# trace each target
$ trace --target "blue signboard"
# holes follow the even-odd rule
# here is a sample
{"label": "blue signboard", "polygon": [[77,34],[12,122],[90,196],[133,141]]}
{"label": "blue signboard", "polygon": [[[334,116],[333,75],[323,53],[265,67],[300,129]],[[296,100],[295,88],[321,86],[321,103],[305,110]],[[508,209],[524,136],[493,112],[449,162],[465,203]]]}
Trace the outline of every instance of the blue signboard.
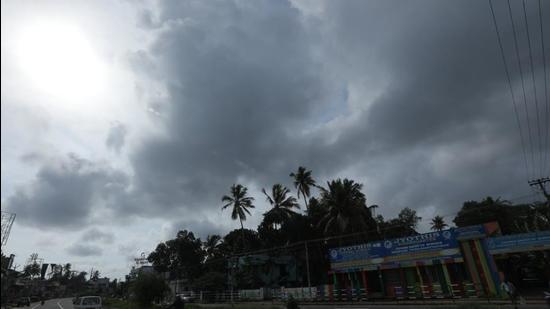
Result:
{"label": "blue signboard", "polygon": [[545,231],[541,232],[536,232],[503,236],[487,238],[487,246],[491,254],[495,254],[517,252],[550,249],[550,231]]}
{"label": "blue signboard", "polygon": [[463,227],[399,238],[391,239],[346,247],[334,248],[329,250],[329,256],[332,270],[367,269],[376,264],[381,266],[402,265],[409,264],[413,261],[426,264],[433,263],[434,260],[443,260],[452,259],[459,262],[463,259],[459,246],[458,240],[476,239],[486,237],[487,229],[485,225],[475,225],[473,226]]}
{"label": "blue signboard", "polygon": [[434,232],[412,236],[393,239],[346,247],[335,248],[329,251],[331,263],[335,263],[348,261],[373,259],[399,255],[411,255],[428,251],[435,251],[453,248],[457,248],[458,246],[454,229],[438,232]]}

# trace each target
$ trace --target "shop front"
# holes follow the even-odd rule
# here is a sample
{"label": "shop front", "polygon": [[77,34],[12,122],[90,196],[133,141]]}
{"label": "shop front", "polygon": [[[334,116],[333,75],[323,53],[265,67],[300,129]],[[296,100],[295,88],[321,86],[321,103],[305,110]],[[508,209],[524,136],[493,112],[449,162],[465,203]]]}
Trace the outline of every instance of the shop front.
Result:
{"label": "shop front", "polygon": [[493,296],[498,294],[499,279],[496,267],[486,247],[485,239],[489,228],[483,225],[472,226],[472,227],[452,229],[346,247],[336,248],[329,250],[334,297],[343,300],[363,299],[385,297],[401,299],[463,297]]}

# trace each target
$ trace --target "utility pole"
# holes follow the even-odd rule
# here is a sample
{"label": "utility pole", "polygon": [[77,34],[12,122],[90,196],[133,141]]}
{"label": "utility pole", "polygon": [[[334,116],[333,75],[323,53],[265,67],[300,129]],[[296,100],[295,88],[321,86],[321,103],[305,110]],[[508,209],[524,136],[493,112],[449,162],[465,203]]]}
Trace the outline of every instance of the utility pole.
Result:
{"label": "utility pole", "polygon": [[306,259],[306,267],[307,273],[308,287],[310,298],[311,296],[311,287],[310,272],[309,261],[309,257],[307,241],[304,242],[305,247]]}
{"label": "utility pole", "polygon": [[550,178],[549,177],[545,177],[543,178],[536,179],[534,180],[528,181],[528,184],[531,186],[538,186],[540,190],[541,190],[547,201],[547,203],[550,203],[550,194],[547,192],[544,184],[548,182],[550,182]]}

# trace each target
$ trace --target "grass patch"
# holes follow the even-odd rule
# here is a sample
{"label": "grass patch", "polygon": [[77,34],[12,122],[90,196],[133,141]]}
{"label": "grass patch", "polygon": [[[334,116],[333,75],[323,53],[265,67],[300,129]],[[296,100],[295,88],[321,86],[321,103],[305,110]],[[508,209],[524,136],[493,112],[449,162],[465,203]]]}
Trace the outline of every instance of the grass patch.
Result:
{"label": "grass patch", "polygon": [[196,304],[185,304],[185,309],[281,309],[284,307],[282,306],[267,305],[251,304],[242,304],[242,303],[231,306],[231,304],[212,304],[204,305],[198,304],[194,303]]}
{"label": "grass patch", "polygon": [[114,309],[137,309],[162,308],[162,307],[155,305],[149,305],[144,307],[139,305],[138,303],[128,300],[123,300],[112,298],[107,298],[103,299],[103,304],[105,308]]}

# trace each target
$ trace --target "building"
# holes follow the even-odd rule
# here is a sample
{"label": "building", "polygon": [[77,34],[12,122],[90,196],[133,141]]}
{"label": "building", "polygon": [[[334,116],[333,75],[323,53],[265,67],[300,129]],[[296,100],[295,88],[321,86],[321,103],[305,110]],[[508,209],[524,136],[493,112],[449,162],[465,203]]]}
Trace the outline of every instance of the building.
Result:
{"label": "building", "polygon": [[344,298],[370,298],[381,297],[404,298],[430,298],[496,296],[500,294],[499,286],[503,276],[508,275],[506,270],[500,267],[503,263],[496,263],[496,257],[511,252],[521,252],[550,249],[550,231],[504,236],[494,236],[500,232],[497,223],[489,223],[485,224],[461,228],[455,228],[407,237],[391,239],[358,245],[329,249],[331,267],[329,274],[332,278],[332,284],[323,292],[331,297]]}
{"label": "building", "polygon": [[99,278],[94,280],[90,280],[88,283],[90,287],[91,288],[97,291],[104,292],[105,292],[109,291],[109,287],[110,279],[107,277],[103,277],[105,278]]}

